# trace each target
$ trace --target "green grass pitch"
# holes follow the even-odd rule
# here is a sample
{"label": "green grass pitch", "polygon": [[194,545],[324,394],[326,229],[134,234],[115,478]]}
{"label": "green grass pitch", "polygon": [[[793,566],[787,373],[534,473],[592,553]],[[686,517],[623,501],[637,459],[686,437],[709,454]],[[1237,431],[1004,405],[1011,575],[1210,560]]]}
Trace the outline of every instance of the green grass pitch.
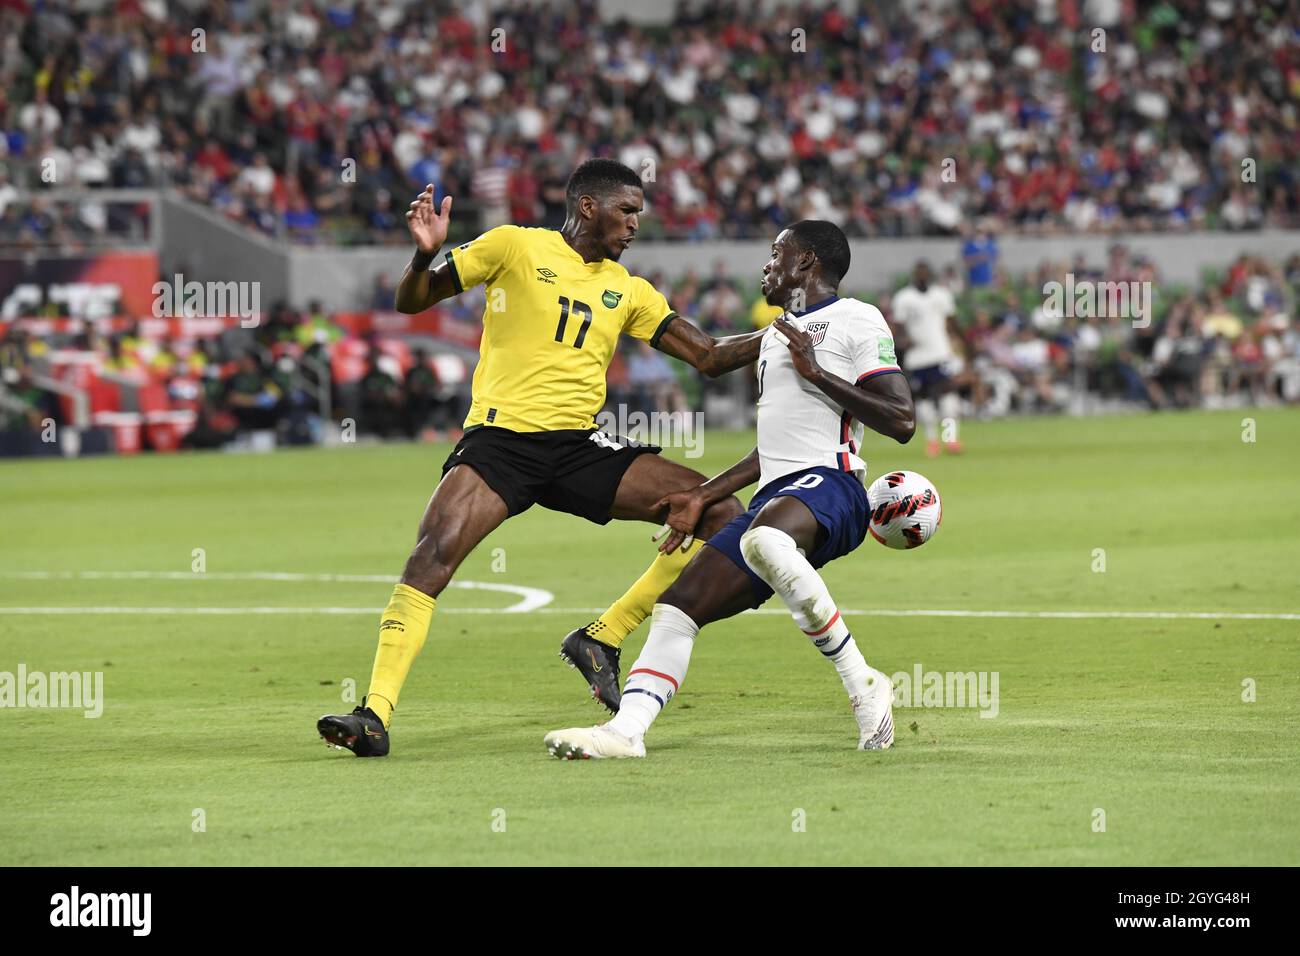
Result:
{"label": "green grass pitch", "polygon": [[[1260,411],[968,423],[965,457],[925,460],[920,439],[905,447],[869,438],[871,475],[900,466],[926,473],[944,495],[945,519],[936,539],[917,552],[891,552],[870,541],[825,572],[844,609],[1215,613],[1219,617],[847,616],[869,660],[884,671],[997,671],[1000,711],[990,720],[971,708],[899,708],[897,746],[885,754],[855,751],[856,729],[835,673],[782,614],[745,615],[703,631],[683,691],[651,733],[646,761],[564,763],[545,754],[543,733],[599,717],[578,678],[555,656],[561,636],[617,596],[651,558],[650,525],[595,526],[536,508],[502,527],[465,562],[460,580],[545,588],[555,599],[537,613],[494,613],[516,599],[494,590],[449,589],[396,715],[391,758],[365,761],[325,747],[313,729],[317,715],[340,710],[348,678],[364,693],[387,583],[237,578],[247,572],[396,575],[446,447],[351,447],[256,456],[214,455],[0,463],[0,671],[103,671],[105,704],[98,720],[71,709],[0,709],[0,864],[216,865],[279,864],[1295,864],[1300,862],[1300,619],[1228,616],[1300,612],[1300,413]],[[697,467],[712,474],[750,449],[753,435],[709,433]],[[184,613],[211,608],[341,608],[340,613]],[[93,577],[86,572],[173,573],[173,577]],[[627,643],[625,670],[645,639],[644,625]],[[70,607],[101,608],[93,613],[16,613]],[[207,574],[191,574],[195,549],[203,549]],[[1255,419],[1255,441],[1242,441],[1245,416]],[[165,610],[106,614],[104,606]]]}

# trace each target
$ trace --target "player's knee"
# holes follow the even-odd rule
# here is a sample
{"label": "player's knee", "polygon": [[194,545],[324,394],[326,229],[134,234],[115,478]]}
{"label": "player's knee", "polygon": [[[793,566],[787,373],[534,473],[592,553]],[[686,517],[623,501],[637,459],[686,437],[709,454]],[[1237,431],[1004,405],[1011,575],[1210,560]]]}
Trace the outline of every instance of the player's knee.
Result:
{"label": "player's knee", "polygon": [[796,550],[796,543],[792,537],[778,528],[767,526],[750,527],[742,536],[740,542],[740,548],[747,564],[765,579],[779,566],[782,555]]}
{"label": "player's knee", "polygon": [[731,496],[712,505],[705,513],[702,518],[700,527],[701,537],[707,539],[723,527],[734,518],[744,512],[744,507],[736,496]]}

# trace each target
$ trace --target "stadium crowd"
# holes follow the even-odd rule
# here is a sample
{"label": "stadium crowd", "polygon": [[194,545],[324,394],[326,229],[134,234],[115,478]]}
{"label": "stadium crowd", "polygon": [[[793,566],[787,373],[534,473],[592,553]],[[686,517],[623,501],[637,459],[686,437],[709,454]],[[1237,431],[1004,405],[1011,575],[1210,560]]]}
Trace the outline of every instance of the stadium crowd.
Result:
{"label": "stadium crowd", "polygon": [[[978,0],[957,4],[779,5],[760,13],[738,0],[679,3],[669,24],[648,27],[599,18],[594,0],[552,4],[512,0],[483,8],[450,2],[279,0],[204,4],[137,0],[71,5],[9,0],[0,9],[0,244],[29,244],[90,237],[111,225],[97,207],[21,198],[17,185],[143,186],[167,184],[257,230],[305,243],[406,243],[401,211],[426,182],[459,200],[456,242],[496,223],[560,225],[565,175],[586,155],[613,155],[644,173],[651,208],[642,235],[700,240],[769,235],[774,225],[811,217],[834,220],[852,236],[959,234],[984,221],[996,231],[1093,232],[1294,226],[1300,223],[1299,0],[1158,0]],[[43,159],[52,161],[54,183],[41,176]]]}
{"label": "stadium crowd", "polygon": [[[1300,403],[1300,254],[1282,262],[1241,255],[1223,271],[1207,270],[1197,288],[1162,281],[1150,263],[1116,243],[1104,263],[1044,262],[1031,273],[1010,276],[998,269],[988,284],[970,282],[977,265],[942,264],[935,281],[954,293],[963,340],[956,344],[965,366],[960,380],[969,413],[985,417],[1021,412],[1222,407]],[[89,328],[65,338],[31,336],[16,322],[0,333],[0,430],[39,430],[47,417],[59,417],[55,398],[35,382],[44,360],[56,346],[98,353],[100,371],[126,383],[160,382],[176,401],[192,401],[200,416],[186,443],[198,447],[222,445],[249,431],[272,430],[283,443],[319,441],[326,411],[337,424],[351,418],[360,434],[428,439],[455,435],[467,407],[468,380],[441,381],[433,341],[414,342],[406,363],[396,361],[389,343],[374,335],[361,344],[365,371],[341,381],[336,348],[348,342],[347,333],[315,302],[303,311],[277,304],[259,327],[186,342],[149,341],[134,327],[108,338]],[[626,339],[609,375],[609,405],[642,412],[703,409],[712,390],[752,399],[752,381],[735,375],[710,381],[641,343]],[[719,261],[703,273],[690,271],[674,283],[657,274],[646,277],[669,294],[675,309],[717,336],[764,326],[778,313]],[[1145,323],[1125,316],[1071,316],[1052,306],[1044,288],[1070,274],[1075,282],[1152,282],[1153,309]],[[476,322],[484,304],[479,288],[444,304],[458,318]],[[881,290],[847,290],[891,313],[892,295],[909,277],[903,274]],[[708,420],[708,427],[744,427],[743,411],[730,421]]]}

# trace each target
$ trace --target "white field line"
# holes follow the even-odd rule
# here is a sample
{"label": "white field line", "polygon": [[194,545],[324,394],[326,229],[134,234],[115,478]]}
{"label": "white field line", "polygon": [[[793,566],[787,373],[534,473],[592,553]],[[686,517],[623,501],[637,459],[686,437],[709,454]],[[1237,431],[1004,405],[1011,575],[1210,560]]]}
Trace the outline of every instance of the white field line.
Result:
{"label": "white field line", "polygon": [[[221,606],[201,607],[124,606],[34,607],[0,607],[0,615],[168,615],[231,615],[354,615],[375,616],[383,612],[383,607],[299,607],[277,606],[227,607]],[[492,609],[482,608],[439,608],[437,614],[479,614],[518,613],[513,607]]]}
{"label": "white field line", "polygon": [[[1248,620],[1300,621],[1300,613],[1127,612],[1090,612],[1084,611],[1052,612],[981,610],[878,609],[846,609],[840,609],[846,616],[891,617],[1061,619]],[[111,606],[0,606],[0,616],[41,615],[299,615],[345,615],[374,616],[381,613],[381,607],[276,606],[227,607]],[[518,604],[507,608],[475,608],[439,607],[437,614],[479,614],[520,613]],[[533,613],[578,615],[602,613],[604,608],[568,608],[547,607],[533,609]],[[788,615],[784,608],[761,608],[744,613],[767,615]]]}
{"label": "white field line", "polygon": [[[1300,612],[1086,611],[977,610],[959,609],[840,609],[845,616],[892,617],[1097,620],[1118,619],[1143,620],[1267,620],[1300,621]],[[328,582],[395,583],[397,579],[389,574],[331,574],[280,572],[90,571],[69,572],[18,571],[0,573],[0,579],[37,580],[254,580],[293,582]],[[66,606],[0,607],[0,615],[123,614],[154,615],[376,615],[383,610],[379,607],[310,606],[306,607],[265,606],[239,607],[97,606]],[[605,607],[570,608],[550,607],[555,595],[543,589],[507,584],[452,580],[450,587],[503,592],[518,596],[521,600],[505,608],[442,607],[438,613],[460,614],[535,613],[556,614],[599,614]],[[789,614],[784,608],[761,608],[746,613],[780,615]]]}
{"label": "white field line", "polygon": [[[174,571],[14,571],[0,573],[0,579],[45,580],[253,580],[300,582],[333,582],[396,583],[398,579],[392,575],[378,574],[338,574],[279,572],[208,572]],[[452,582],[453,586],[474,588],[482,586],[471,582]]]}
{"label": "white field line", "polygon": [[[58,572],[29,571],[25,572],[0,572],[0,579],[37,580],[187,580],[310,582],[351,582],[396,584],[397,578],[391,575],[350,575],[262,572],[208,572],[104,571]],[[509,584],[468,581],[453,581],[448,585],[453,588],[496,591],[513,595],[520,599],[508,607],[491,609],[465,609],[460,612],[499,613],[526,613],[538,610],[554,601],[553,593],[543,589]],[[206,608],[188,610],[184,608],[126,609],[98,608],[91,613],[245,613],[254,614],[277,613],[313,613],[308,609],[284,609],[272,607],[242,609]],[[382,609],[335,608],[319,609],[315,613],[379,613]],[[50,608],[47,613],[87,613],[89,609],[71,608]],[[0,608],[0,613],[41,613],[39,609]]]}

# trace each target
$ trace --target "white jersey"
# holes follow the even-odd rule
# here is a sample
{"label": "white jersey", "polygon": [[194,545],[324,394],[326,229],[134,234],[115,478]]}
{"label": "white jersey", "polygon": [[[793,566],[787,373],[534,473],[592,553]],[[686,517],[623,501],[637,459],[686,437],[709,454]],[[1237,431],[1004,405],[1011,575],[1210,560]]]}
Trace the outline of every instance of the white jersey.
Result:
{"label": "white jersey", "polygon": [[891,302],[894,324],[906,329],[911,343],[904,356],[904,363],[909,370],[941,365],[956,357],[947,331],[947,318],[956,312],[953,296],[945,287],[931,284],[924,293],[910,285],[898,291]]}
{"label": "white jersey", "polygon": [[[761,465],[760,488],[777,479],[801,470],[822,466],[853,472],[861,479],[867,468],[859,453],[864,426],[796,371],[788,347],[775,337],[776,327],[770,324],[762,340],[758,361],[759,393],[757,408],[758,451]],[[878,308],[852,298],[832,298],[797,316],[786,313],[787,320],[812,336],[817,361],[826,371],[857,385],[875,375],[897,371],[892,334]]]}

